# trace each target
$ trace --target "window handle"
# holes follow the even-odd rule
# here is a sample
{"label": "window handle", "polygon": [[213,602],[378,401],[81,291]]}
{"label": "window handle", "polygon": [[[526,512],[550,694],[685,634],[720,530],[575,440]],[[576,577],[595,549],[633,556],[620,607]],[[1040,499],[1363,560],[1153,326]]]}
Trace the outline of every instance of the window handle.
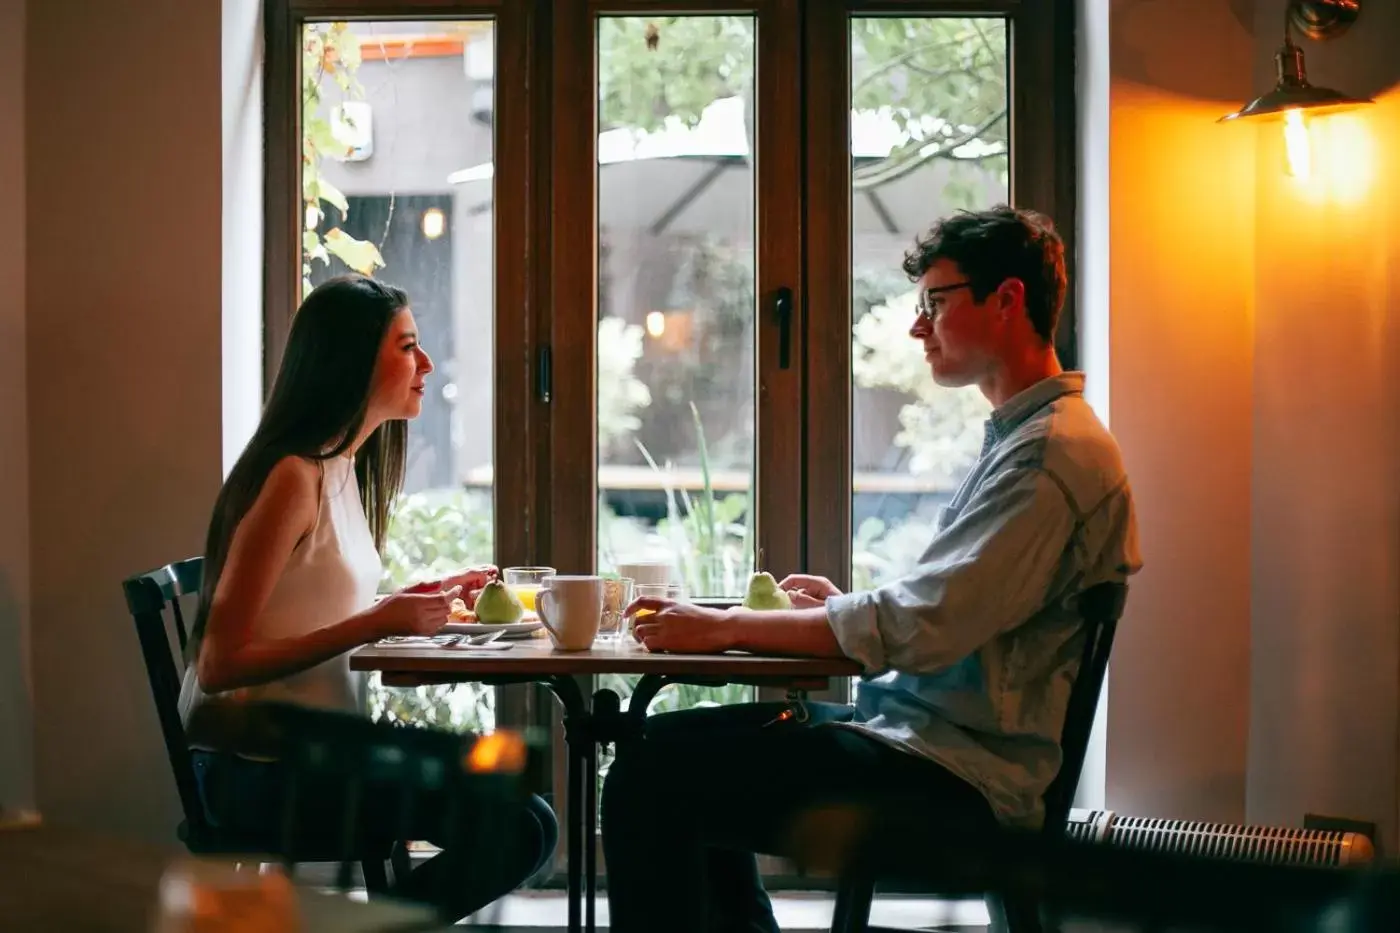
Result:
{"label": "window handle", "polygon": [[550,346],[544,345],[539,348],[536,372],[536,389],[538,401],[545,404],[550,403],[552,394],[552,354]]}
{"label": "window handle", "polygon": [[788,287],[779,287],[776,292],[774,307],[777,325],[779,329],[778,363],[779,369],[785,370],[791,367],[791,349],[793,306],[793,296],[792,289]]}

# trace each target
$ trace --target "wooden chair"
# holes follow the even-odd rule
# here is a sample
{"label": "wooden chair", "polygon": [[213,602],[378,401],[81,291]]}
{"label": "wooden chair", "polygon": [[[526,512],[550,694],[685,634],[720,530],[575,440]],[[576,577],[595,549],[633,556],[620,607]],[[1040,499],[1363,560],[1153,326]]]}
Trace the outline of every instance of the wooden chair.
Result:
{"label": "wooden chair", "polygon": [[[211,855],[271,855],[291,864],[299,862],[341,862],[347,855],[339,840],[299,840],[296,849],[286,849],[283,839],[252,837],[221,829],[208,823],[198,789],[186,732],[177,709],[189,634],[180,603],[180,597],[198,594],[203,575],[203,557],[195,557],[128,578],[122,584],[127,605],[135,625],[163,738],[184,817],[176,833],[191,853]],[[373,893],[387,893],[389,886],[384,861],[392,859],[396,881],[405,876],[410,864],[406,850],[401,844],[350,853],[360,863],[366,888]]]}
{"label": "wooden chair", "polygon": [[[1042,833],[1047,840],[1063,839],[1071,806],[1080,778],[1118,622],[1126,601],[1127,585],[1106,582],[1090,588],[1080,595],[1079,606],[1085,633],[1080,669],[1071,688],[1061,739],[1062,761],[1060,770],[1044,796],[1045,815]],[[854,873],[841,879],[831,929],[833,933],[883,933],[867,923],[877,880]],[[992,894],[987,895],[992,931],[1015,933],[1036,933],[1040,930],[1039,905]]]}

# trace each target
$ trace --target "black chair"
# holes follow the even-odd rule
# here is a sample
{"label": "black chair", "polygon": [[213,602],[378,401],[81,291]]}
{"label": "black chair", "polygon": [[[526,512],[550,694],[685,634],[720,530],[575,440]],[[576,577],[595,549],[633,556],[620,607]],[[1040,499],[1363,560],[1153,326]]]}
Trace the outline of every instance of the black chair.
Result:
{"label": "black chair", "polygon": [[[1085,590],[1079,597],[1079,609],[1085,632],[1080,669],[1071,688],[1061,740],[1062,765],[1044,796],[1043,838],[1052,841],[1063,839],[1071,806],[1079,782],[1117,626],[1126,602],[1127,585],[1105,582]],[[855,872],[841,877],[831,929],[833,933],[881,933],[881,929],[869,926],[868,919],[877,880]],[[986,896],[994,932],[1033,933],[1040,930],[1039,905],[1017,898],[1007,898],[993,892]]]}
{"label": "black chair", "polygon": [[[180,604],[180,597],[198,594],[203,574],[203,557],[195,557],[126,579],[122,584],[128,609],[134,621],[169,762],[171,766],[184,818],[177,830],[178,837],[193,854],[259,857],[263,855],[278,857],[290,864],[298,862],[341,862],[345,854],[339,840],[300,840],[295,850],[287,850],[281,839],[258,838],[232,833],[211,825],[205,816],[196,781],[186,733],[178,705],[189,633]],[[389,887],[384,861],[392,859],[396,881],[406,876],[410,863],[406,848],[396,843],[353,853],[362,870],[366,888],[373,893],[386,893]],[[167,625],[167,615],[174,629],[175,649]]]}
{"label": "black chair", "polygon": [[[411,832],[416,807],[427,804],[447,835],[442,841],[448,851],[462,846],[464,831],[480,839],[493,839],[510,830],[497,822],[526,792],[527,772],[539,765],[539,756],[522,735],[503,730],[487,736],[464,735],[426,728],[406,728],[349,713],[307,708],[283,703],[226,702],[213,699],[201,705],[191,719],[188,730],[202,741],[213,739],[218,748],[277,758],[286,766],[286,790],[281,841],[282,860],[290,877],[294,872],[294,854],[305,850],[303,813],[308,802],[323,815],[328,802],[339,818],[329,840],[324,817],[311,820],[320,836],[310,843],[340,862],[337,885],[348,889],[357,848],[369,844],[366,833],[384,833],[386,844]],[[393,821],[373,827],[361,825],[361,802],[368,789],[392,805]],[[452,809],[470,798],[474,812],[468,828]]]}

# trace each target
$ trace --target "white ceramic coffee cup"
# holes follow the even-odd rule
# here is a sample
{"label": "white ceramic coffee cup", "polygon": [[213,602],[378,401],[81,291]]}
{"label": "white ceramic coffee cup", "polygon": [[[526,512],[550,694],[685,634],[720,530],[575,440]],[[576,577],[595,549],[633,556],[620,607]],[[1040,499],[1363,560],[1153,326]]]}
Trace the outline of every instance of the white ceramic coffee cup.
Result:
{"label": "white ceramic coffee cup", "polygon": [[557,649],[569,651],[588,650],[597,636],[604,603],[604,582],[601,576],[556,576],[547,579],[536,598],[536,611]]}
{"label": "white ceramic coffee cup", "polygon": [[620,576],[630,578],[637,584],[666,584],[670,582],[672,570],[670,562],[665,561],[638,561],[617,564],[617,571]]}

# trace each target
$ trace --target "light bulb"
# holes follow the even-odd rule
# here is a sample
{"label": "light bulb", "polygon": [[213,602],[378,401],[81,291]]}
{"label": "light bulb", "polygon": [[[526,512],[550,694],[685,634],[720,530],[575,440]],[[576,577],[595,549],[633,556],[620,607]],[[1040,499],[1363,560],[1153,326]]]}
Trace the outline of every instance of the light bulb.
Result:
{"label": "light bulb", "polygon": [[445,216],[442,210],[436,207],[428,208],[423,214],[421,222],[423,233],[426,239],[433,240],[439,238],[445,230]]}
{"label": "light bulb", "polygon": [[659,311],[651,311],[646,315],[645,322],[645,326],[648,333],[654,338],[660,338],[664,333],[666,329],[666,318],[663,312]]}
{"label": "light bulb", "polygon": [[1288,174],[1305,182],[1310,178],[1312,170],[1312,153],[1308,129],[1302,112],[1296,108],[1285,111],[1284,132],[1286,167]]}

